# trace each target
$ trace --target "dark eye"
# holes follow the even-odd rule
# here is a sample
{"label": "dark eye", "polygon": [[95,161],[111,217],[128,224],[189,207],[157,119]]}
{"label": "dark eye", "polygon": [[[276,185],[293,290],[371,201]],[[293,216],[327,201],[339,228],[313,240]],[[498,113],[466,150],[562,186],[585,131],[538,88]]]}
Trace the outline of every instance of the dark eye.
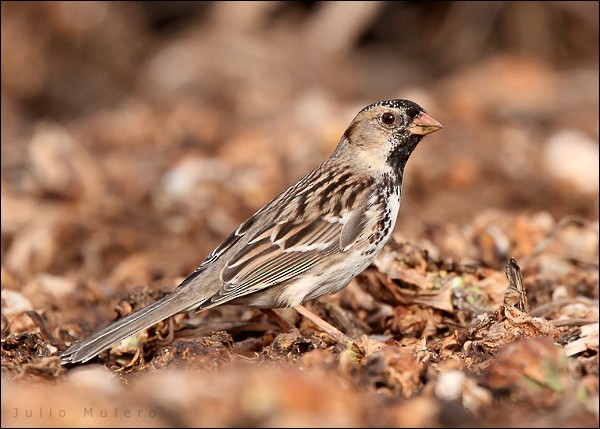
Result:
{"label": "dark eye", "polygon": [[393,113],[389,112],[385,112],[381,117],[381,121],[386,125],[394,125],[396,122],[396,117]]}

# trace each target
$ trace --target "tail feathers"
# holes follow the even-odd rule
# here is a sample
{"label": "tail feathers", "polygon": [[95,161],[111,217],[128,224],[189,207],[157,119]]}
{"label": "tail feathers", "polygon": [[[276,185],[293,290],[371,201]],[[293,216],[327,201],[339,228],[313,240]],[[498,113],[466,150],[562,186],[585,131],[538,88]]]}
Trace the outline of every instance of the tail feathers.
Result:
{"label": "tail feathers", "polygon": [[126,338],[167,318],[182,311],[198,306],[198,301],[191,302],[190,298],[180,293],[175,292],[144,308],[116,322],[86,338],[74,344],[66,351],[61,355],[61,365],[88,361],[104,350]]}

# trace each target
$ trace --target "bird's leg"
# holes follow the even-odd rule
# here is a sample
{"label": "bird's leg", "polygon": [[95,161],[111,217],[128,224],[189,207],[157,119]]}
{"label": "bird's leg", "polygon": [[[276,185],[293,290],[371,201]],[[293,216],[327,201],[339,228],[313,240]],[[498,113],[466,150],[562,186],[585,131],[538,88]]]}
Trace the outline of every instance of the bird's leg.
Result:
{"label": "bird's leg", "polygon": [[297,330],[297,328],[292,324],[279,315],[275,310],[271,309],[262,309],[261,307],[260,311],[264,313],[266,315],[271,318],[278,324],[287,332],[292,332]]}
{"label": "bird's leg", "polygon": [[310,320],[333,339],[338,342],[343,344],[347,346],[350,343],[355,343],[355,340],[349,337],[333,326],[318,316],[307,309],[303,305],[299,305],[293,308],[302,315]]}

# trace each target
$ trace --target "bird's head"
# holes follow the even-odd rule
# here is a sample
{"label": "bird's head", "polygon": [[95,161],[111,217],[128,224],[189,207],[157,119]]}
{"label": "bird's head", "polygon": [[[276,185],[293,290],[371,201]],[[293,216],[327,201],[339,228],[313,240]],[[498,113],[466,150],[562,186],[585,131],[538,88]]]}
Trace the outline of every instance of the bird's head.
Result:
{"label": "bird's head", "polygon": [[440,123],[426,114],[424,109],[417,104],[408,100],[396,99],[374,103],[361,110],[354,119],[345,132],[336,151],[350,158],[354,157],[372,168],[385,170],[391,168],[402,171],[411,153],[423,137],[442,128]]}

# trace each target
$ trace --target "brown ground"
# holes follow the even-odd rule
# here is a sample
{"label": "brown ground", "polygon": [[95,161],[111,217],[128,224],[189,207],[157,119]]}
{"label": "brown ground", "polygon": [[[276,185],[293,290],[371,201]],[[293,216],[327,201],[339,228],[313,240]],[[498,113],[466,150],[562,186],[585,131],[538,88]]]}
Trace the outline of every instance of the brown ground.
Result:
{"label": "brown ground", "polygon": [[[178,426],[339,427],[352,426],[453,427],[598,427],[598,391],[598,74],[597,3],[504,5],[498,10],[452,2],[432,9],[407,4],[366,6],[355,17],[350,10],[327,11],[291,3],[277,6],[255,3],[240,15],[229,4],[192,6],[181,13],[137,3],[2,3],[2,426]],[[69,344],[171,290],[241,221],[328,156],[357,110],[373,100],[396,97],[411,98],[446,126],[416,149],[407,168],[396,234],[373,264],[340,293],[309,303],[310,308],[357,340],[358,349],[338,346],[290,309],[279,312],[301,329],[287,334],[257,310],[231,306],[174,317],[128,339],[85,366],[60,367],[59,355]],[[492,22],[495,33],[479,45],[468,45],[482,38],[478,25],[458,25],[476,18]],[[532,7],[541,19],[536,38],[517,18],[531,13]]]}

